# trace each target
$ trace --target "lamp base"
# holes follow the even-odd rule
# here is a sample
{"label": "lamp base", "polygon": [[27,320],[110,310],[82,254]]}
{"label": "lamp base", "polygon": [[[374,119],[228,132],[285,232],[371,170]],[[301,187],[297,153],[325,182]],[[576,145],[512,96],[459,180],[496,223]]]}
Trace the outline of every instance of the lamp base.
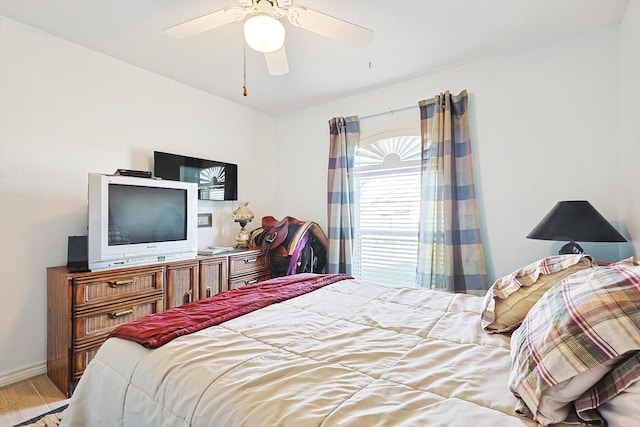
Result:
{"label": "lamp base", "polygon": [[559,254],[559,255],[570,254],[580,254],[584,253],[584,251],[582,247],[573,241],[566,244],[560,249]]}
{"label": "lamp base", "polygon": [[235,237],[236,243],[237,241],[236,248],[247,248],[251,245],[249,245],[250,237],[250,233],[245,229],[245,225],[246,225],[248,221],[237,221],[241,224],[241,228],[239,232]]}

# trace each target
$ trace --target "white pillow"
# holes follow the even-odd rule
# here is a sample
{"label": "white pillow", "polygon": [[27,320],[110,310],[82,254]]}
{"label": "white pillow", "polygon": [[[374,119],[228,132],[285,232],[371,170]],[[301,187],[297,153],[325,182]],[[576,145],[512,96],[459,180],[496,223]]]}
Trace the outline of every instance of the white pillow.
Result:
{"label": "white pillow", "polygon": [[630,386],[612,399],[605,402],[598,407],[599,411],[608,424],[608,427],[627,427],[640,425],[640,381],[636,381]]}
{"label": "white pillow", "polygon": [[544,426],[555,423],[559,423],[565,420],[570,410],[570,404],[577,399],[587,390],[593,386],[605,375],[610,371],[620,358],[616,358],[588,370],[544,390],[541,394],[536,416],[537,421]]}

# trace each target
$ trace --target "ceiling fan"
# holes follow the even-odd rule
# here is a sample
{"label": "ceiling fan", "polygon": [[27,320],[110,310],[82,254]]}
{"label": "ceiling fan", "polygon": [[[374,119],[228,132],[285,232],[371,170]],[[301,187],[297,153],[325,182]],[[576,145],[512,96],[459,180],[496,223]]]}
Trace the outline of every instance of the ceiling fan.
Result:
{"label": "ceiling fan", "polygon": [[[371,41],[374,32],[369,29],[302,6],[294,6],[292,0],[238,0],[242,7],[228,7],[182,23],[167,28],[163,31],[171,37],[180,38],[187,38],[242,19],[249,15],[252,15],[245,23],[245,38],[250,47],[265,53],[265,58],[270,75],[282,75],[289,71],[287,58],[284,46],[284,28],[278,19],[286,16],[290,23],[301,28],[332,39],[359,47],[363,47]],[[251,40],[252,33],[250,27],[262,24],[272,25],[271,29],[256,30],[258,35],[277,35],[275,45],[267,45],[263,42]]]}

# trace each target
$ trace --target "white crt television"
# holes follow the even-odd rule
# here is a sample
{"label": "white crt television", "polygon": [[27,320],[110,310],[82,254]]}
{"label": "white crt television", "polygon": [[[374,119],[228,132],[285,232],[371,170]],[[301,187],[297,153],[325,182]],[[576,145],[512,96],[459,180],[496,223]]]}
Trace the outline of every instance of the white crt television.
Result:
{"label": "white crt television", "polygon": [[171,181],[115,175],[106,175],[90,173],[88,190],[88,265],[90,270],[94,271],[169,261],[191,259],[197,257],[197,184],[177,181]]}

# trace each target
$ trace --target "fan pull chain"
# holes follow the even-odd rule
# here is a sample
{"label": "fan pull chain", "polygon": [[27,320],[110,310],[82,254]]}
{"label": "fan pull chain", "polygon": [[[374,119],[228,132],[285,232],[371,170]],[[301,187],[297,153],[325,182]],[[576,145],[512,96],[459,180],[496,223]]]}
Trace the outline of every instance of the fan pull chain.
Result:
{"label": "fan pull chain", "polygon": [[243,42],[243,96],[245,96],[246,98],[248,91],[247,93],[246,76],[246,43]]}

